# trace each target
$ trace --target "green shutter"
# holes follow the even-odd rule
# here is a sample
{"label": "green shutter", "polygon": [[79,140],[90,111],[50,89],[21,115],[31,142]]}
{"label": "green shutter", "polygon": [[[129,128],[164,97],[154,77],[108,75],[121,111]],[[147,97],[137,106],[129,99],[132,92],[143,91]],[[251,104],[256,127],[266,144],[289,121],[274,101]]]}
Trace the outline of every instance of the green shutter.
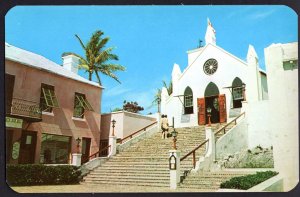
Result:
{"label": "green shutter", "polygon": [[76,95],[76,97],[79,102],[80,106],[84,108],[85,110],[94,111],[90,104],[89,103],[84,97],[80,95]]}
{"label": "green shutter", "polygon": [[45,97],[46,105],[49,107],[59,107],[58,101],[54,92],[54,90],[48,89],[46,88],[42,88],[44,99]]}

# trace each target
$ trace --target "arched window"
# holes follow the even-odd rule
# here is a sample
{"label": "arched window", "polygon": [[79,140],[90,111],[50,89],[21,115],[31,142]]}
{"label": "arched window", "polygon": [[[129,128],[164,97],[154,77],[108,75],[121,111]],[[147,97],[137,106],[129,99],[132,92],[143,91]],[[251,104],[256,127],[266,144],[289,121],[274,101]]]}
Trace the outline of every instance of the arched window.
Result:
{"label": "arched window", "polygon": [[245,92],[244,94],[245,89],[245,85],[240,78],[237,77],[233,80],[232,85],[232,96],[233,104],[233,108],[241,108],[242,106],[242,105],[241,101],[245,100]]}
{"label": "arched window", "polygon": [[192,114],[193,112],[193,93],[191,88],[189,87],[187,87],[184,92],[184,113],[187,114]]}
{"label": "arched window", "polygon": [[219,90],[216,84],[212,82],[210,82],[207,86],[205,90],[204,96],[207,97],[216,96],[220,94],[219,91]]}

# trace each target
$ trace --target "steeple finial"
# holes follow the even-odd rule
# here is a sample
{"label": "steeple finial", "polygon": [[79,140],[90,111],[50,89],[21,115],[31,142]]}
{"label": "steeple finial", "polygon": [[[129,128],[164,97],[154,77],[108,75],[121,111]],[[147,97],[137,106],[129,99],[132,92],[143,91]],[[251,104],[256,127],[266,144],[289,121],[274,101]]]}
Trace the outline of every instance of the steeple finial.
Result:
{"label": "steeple finial", "polygon": [[216,45],[216,32],[211,23],[208,17],[207,20],[207,29],[205,37],[206,46],[209,42],[210,43],[214,45]]}

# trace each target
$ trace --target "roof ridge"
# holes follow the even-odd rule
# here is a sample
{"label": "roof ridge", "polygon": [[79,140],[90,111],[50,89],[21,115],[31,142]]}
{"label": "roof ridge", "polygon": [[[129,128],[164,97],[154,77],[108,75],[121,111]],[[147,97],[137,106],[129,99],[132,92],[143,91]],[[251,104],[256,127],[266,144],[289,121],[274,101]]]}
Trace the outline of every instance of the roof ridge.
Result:
{"label": "roof ridge", "polygon": [[102,88],[104,88],[97,83],[97,82],[87,80],[87,79],[67,69],[53,61],[39,54],[20,48],[5,42],[5,58],[10,60],[13,61],[21,63],[24,65],[40,69],[71,79],[82,82],[83,83],[88,84]]}

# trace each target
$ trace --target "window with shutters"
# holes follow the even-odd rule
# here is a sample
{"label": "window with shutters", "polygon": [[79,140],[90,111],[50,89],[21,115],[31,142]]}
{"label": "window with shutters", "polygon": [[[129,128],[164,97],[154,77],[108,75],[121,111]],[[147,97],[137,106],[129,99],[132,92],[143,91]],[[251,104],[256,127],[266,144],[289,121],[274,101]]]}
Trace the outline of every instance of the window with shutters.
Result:
{"label": "window with shutters", "polygon": [[245,88],[241,87],[234,87],[236,88],[232,88],[233,100],[244,100],[243,93],[243,89]]}
{"label": "window with shutters", "polygon": [[54,86],[49,85],[45,84],[41,84],[41,89],[40,104],[41,110],[44,112],[52,112],[53,107],[59,107],[59,104],[57,98],[55,94],[55,91]]}
{"label": "window with shutters", "polygon": [[184,114],[192,114],[193,112],[193,93],[191,88],[189,87],[187,87],[184,92]]}
{"label": "window with shutters", "polygon": [[85,110],[92,111],[94,111],[90,104],[85,97],[85,95],[84,94],[76,93],[75,92],[74,109],[73,117],[78,118],[84,118],[84,114]]}

